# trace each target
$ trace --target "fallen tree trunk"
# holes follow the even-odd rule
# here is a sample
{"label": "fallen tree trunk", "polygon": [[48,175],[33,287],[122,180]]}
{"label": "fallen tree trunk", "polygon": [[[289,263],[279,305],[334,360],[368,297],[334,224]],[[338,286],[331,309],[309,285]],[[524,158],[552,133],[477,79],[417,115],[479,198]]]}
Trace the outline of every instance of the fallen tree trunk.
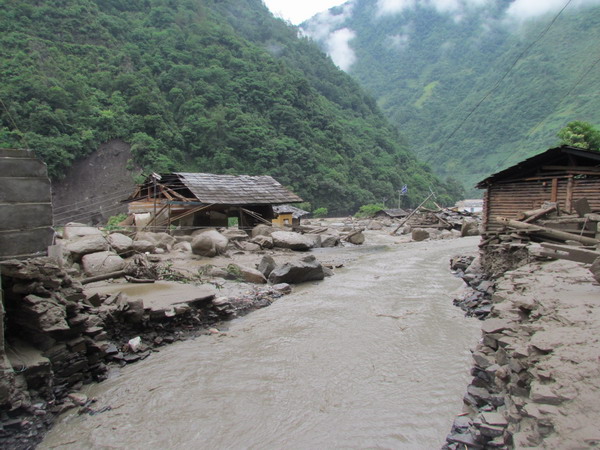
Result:
{"label": "fallen tree trunk", "polygon": [[512,228],[528,231],[532,233],[562,241],[570,240],[579,242],[585,245],[594,246],[600,244],[600,240],[592,238],[581,236],[571,233],[560,231],[545,227],[530,224],[502,217],[497,217],[497,221],[506,225]]}

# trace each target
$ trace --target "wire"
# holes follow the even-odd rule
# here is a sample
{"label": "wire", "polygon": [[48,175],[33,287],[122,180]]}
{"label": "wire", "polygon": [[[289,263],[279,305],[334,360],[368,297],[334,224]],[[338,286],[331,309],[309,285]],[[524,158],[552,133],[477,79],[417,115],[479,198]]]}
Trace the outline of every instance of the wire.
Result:
{"label": "wire", "polygon": [[573,0],[568,0],[561,10],[554,17],[547,27],[543,30],[537,38],[521,52],[509,68],[503,75],[494,85],[479,101],[463,119],[458,125],[442,143],[437,150],[438,154],[449,141],[462,127],[483,102],[495,91],[529,50],[543,38],[565,9],[566,9]]}
{"label": "wire", "polygon": [[[600,62],[600,56],[592,64],[579,78],[571,88],[563,95],[554,108],[552,113],[545,116],[526,136],[526,138],[530,138],[538,129],[558,108],[562,103],[591,72]],[[501,168],[509,159],[518,153],[518,151],[513,151],[508,154],[505,158],[496,165],[497,169]]]}

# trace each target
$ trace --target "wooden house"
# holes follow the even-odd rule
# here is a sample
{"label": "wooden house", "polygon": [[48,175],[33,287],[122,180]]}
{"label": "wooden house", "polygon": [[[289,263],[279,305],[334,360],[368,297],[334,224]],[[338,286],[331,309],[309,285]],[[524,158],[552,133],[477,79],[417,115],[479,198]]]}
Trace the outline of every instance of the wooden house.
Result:
{"label": "wooden house", "polygon": [[546,202],[557,202],[559,210],[569,213],[575,212],[575,205],[581,202],[585,203],[589,212],[600,211],[600,152],[567,146],[550,149],[493,175],[477,184],[477,188],[486,190],[484,195],[483,224],[486,231],[494,231],[503,227],[497,220],[497,216],[516,220],[522,212],[538,209]]}
{"label": "wooden house", "polygon": [[309,212],[293,206],[291,205],[281,205],[273,207],[275,217],[273,218],[272,223],[278,226],[283,227],[287,226],[294,227],[299,226],[301,218],[310,215]]}
{"label": "wooden house", "polygon": [[219,175],[204,173],[187,173],[180,172],[160,175],[154,173],[148,177],[127,200],[130,214],[145,214],[151,218],[147,226],[154,229],[176,226],[182,229],[190,229],[206,227],[227,227],[230,218],[237,218],[239,228],[251,228],[260,223],[270,224],[274,217],[273,206],[290,203],[302,202],[301,198],[284,187],[270,176],[226,175]]}

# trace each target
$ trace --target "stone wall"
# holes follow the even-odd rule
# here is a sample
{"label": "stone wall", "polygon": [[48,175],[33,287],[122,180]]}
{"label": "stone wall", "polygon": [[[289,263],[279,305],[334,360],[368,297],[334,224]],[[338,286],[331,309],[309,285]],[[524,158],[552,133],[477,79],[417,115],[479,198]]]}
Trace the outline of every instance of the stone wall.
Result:
{"label": "stone wall", "polygon": [[38,256],[46,253],[48,247],[52,242],[54,232],[51,227],[52,223],[52,208],[50,182],[48,178],[46,165],[38,159],[29,150],[0,149],[0,218],[0,260],[8,258]]}

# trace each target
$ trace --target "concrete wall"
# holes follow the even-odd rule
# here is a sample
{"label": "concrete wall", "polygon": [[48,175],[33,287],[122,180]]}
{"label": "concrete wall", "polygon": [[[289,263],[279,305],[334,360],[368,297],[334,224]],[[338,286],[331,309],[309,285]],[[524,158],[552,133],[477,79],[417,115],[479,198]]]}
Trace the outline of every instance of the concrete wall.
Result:
{"label": "concrete wall", "polygon": [[51,244],[54,232],[51,227],[52,223],[52,210],[50,182],[48,178],[46,165],[38,159],[29,150],[0,149],[0,260],[15,257],[19,258],[44,255]]}

